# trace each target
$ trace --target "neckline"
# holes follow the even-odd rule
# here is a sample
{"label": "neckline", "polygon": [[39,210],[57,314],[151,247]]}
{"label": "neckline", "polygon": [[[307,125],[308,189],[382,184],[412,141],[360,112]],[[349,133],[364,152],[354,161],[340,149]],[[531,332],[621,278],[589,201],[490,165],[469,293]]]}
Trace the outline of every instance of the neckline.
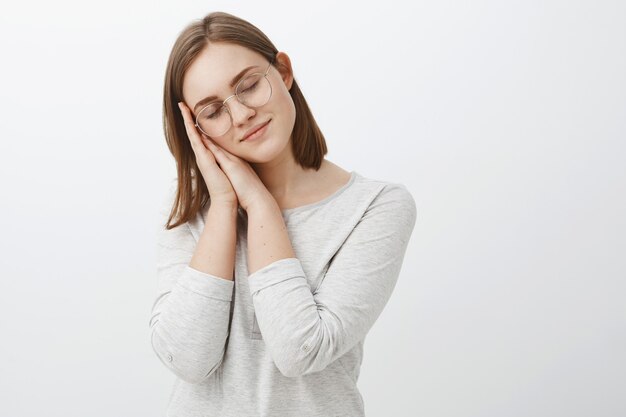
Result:
{"label": "neckline", "polygon": [[316,202],[296,207],[285,209],[281,209],[282,215],[289,215],[301,211],[306,210],[325,204],[339,196],[341,194],[354,183],[356,178],[359,174],[354,170],[350,172],[350,177],[348,181],[341,187],[333,193],[325,198]]}

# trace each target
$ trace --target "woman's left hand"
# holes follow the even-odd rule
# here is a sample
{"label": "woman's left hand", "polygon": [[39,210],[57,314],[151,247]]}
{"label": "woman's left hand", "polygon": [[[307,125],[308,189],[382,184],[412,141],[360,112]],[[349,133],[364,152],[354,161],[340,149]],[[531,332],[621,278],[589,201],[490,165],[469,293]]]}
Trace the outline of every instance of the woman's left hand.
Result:
{"label": "woman's left hand", "polygon": [[247,161],[234,155],[218,145],[211,139],[203,135],[204,141],[212,152],[221,169],[227,176],[237,196],[239,203],[244,210],[248,211],[252,204],[259,204],[265,201],[272,201],[273,197],[269,192],[256,173]]}

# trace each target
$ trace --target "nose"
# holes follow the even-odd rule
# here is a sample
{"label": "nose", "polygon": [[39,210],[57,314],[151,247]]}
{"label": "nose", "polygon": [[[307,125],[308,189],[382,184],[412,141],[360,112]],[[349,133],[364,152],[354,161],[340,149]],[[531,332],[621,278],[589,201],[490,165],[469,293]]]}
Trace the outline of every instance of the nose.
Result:
{"label": "nose", "polygon": [[233,124],[238,127],[242,125],[245,125],[247,121],[255,115],[255,110],[245,105],[238,100],[234,96],[233,99],[228,101],[228,107],[232,118]]}

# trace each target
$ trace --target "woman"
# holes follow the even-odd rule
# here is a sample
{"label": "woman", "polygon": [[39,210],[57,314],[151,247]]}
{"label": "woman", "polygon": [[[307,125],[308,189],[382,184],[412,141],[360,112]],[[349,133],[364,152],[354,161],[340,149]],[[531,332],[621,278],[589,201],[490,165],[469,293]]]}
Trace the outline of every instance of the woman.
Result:
{"label": "woman", "polygon": [[164,93],[164,128],[168,146],[176,162],[178,176],[163,206],[158,238],[158,290],[150,322],[152,347],[165,366],[177,377],[168,406],[167,416],[364,416],[364,405],[357,386],[365,337],[392,294],[416,218],[416,204],[404,185],[366,178],[354,171],[349,172],[325,159],[326,143],[295,80],[288,54],[279,51],[261,31],[246,21],[226,13],[215,12],[188,26],[177,39],[167,65]]}

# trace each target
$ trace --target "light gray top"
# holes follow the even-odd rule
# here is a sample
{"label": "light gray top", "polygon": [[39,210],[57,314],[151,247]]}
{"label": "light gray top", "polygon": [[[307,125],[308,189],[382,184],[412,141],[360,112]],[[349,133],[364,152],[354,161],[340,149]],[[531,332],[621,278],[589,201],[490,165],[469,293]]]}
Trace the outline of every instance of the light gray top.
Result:
{"label": "light gray top", "polygon": [[171,230],[166,230],[164,226],[173,202],[175,187],[174,181],[160,212],[157,248],[157,292],[150,319],[151,344],[158,358],[176,376],[166,415],[170,417],[271,417],[351,417],[364,416],[364,403],[357,386],[365,337],[389,300],[399,275],[406,249],[416,221],[416,203],[406,187],[401,184],[369,179],[352,170],[349,182],[330,196],[318,202],[282,211],[296,257],[278,260],[249,275],[247,268],[247,219],[245,211],[239,208],[234,282],[188,267],[204,225],[204,214]]}

